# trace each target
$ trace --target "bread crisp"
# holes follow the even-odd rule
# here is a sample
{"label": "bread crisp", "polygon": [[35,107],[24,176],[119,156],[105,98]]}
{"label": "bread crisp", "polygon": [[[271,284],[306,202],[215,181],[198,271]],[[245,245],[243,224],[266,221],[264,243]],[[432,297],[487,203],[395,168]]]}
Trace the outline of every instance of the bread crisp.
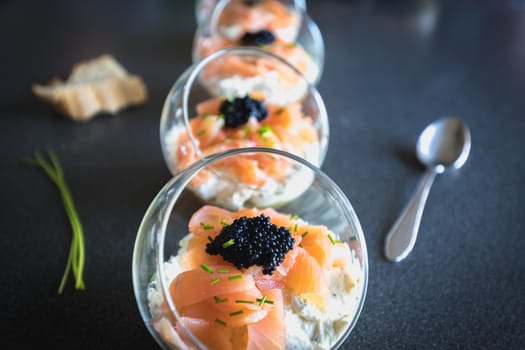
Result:
{"label": "bread crisp", "polygon": [[54,78],[46,85],[33,84],[32,91],[42,100],[50,104],[65,116],[77,121],[84,122],[90,120],[96,115],[103,112],[114,114],[129,106],[143,104],[147,99],[147,89],[140,76],[132,75],[110,55],[104,54],[97,58],[80,62],[74,65],[68,79],[64,81]]}

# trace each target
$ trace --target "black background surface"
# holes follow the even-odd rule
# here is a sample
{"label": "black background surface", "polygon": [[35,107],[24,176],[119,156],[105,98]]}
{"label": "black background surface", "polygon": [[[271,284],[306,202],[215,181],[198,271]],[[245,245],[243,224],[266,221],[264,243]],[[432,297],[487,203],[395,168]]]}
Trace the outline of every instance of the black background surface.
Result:
{"label": "black background surface", "polygon": [[[308,1],[309,12],[322,31],[326,46],[326,64],[319,88],[329,113],[331,132],[328,154],[322,169],[339,184],[354,206],[365,232],[369,251],[370,273],[368,294],[360,320],[344,347],[350,349],[520,349],[525,348],[525,164],[525,4],[521,1],[324,1]],[[175,80],[190,63],[192,39],[195,28],[193,1],[0,1],[0,194],[1,252],[2,348],[30,348],[29,344],[64,349],[153,349],[158,348],[139,317],[131,285],[131,257],[136,231],[148,204],[170,177],[160,152],[159,119],[163,101]],[[112,116],[103,114],[83,125],[62,118],[32,95],[31,84],[45,82],[54,75],[67,76],[73,63],[104,53],[111,53],[131,72],[143,76],[150,94],[147,104]],[[432,120],[443,115],[458,115],[469,124],[472,134],[472,152],[465,166],[459,171],[438,176],[429,196],[414,252],[399,265],[386,262],[382,254],[384,235],[415,188],[423,171],[413,152],[418,133]],[[69,225],[56,188],[40,170],[20,163],[18,158],[49,147],[57,150],[85,229],[87,258],[85,274],[86,292],[75,292],[70,282],[62,296],[56,293],[65,264],[71,235]]]}

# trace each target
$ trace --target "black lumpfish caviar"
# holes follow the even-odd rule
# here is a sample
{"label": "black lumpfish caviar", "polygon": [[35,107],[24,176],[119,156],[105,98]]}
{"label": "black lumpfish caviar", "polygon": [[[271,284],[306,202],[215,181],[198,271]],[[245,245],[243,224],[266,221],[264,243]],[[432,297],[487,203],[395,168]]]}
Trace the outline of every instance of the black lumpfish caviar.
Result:
{"label": "black lumpfish caviar", "polygon": [[293,248],[294,240],[289,230],[283,227],[279,227],[271,223],[269,218],[262,213],[260,216],[250,218],[244,217],[234,220],[232,224],[223,227],[219,235],[214,238],[206,247],[206,252],[211,255],[216,255],[220,254],[225,260],[235,265],[238,269],[247,268],[254,265],[263,266],[263,273],[271,275],[277,266],[283,262],[286,253]]}
{"label": "black lumpfish caviar", "polygon": [[262,30],[258,32],[247,32],[242,36],[240,40],[241,44],[249,46],[259,46],[268,45],[274,42],[276,39],[275,35],[270,31],[266,30]]}
{"label": "black lumpfish caviar", "polygon": [[224,117],[225,123],[225,127],[237,127],[248,122],[248,121],[251,116],[255,117],[259,121],[266,119],[268,115],[267,109],[263,102],[252,98],[248,95],[244,97],[238,97],[231,99],[225,99],[221,104],[219,109]]}

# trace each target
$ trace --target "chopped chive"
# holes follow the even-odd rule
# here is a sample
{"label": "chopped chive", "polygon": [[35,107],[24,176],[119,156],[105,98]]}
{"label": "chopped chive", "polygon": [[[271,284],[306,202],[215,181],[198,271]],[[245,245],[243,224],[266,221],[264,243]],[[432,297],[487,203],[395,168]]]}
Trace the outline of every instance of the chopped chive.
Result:
{"label": "chopped chive", "polygon": [[216,278],[213,279],[213,281],[212,279],[210,283],[213,285],[217,283],[222,279],[218,277]]}
{"label": "chopped chive", "polygon": [[258,302],[259,300],[259,306],[261,306],[266,302],[267,298],[267,296],[266,295],[262,295],[264,296],[260,299],[257,299]]}
{"label": "chopped chive", "polygon": [[223,219],[219,222],[224,226],[229,226],[229,224],[228,224],[226,219]]}
{"label": "chopped chive", "polygon": [[329,232],[328,237],[329,239],[332,244],[334,245],[338,243],[342,243],[342,241],[338,239],[335,239]]}
{"label": "chopped chive", "polygon": [[230,317],[231,316],[239,315],[243,313],[243,310],[242,309],[234,312],[229,313]]}
{"label": "chopped chive", "polygon": [[293,215],[289,218],[292,220],[297,220],[298,219],[298,215],[296,214]]}
{"label": "chopped chive", "polygon": [[221,298],[217,296],[214,296],[214,299],[216,303],[220,303],[228,301],[228,298]]}
{"label": "chopped chive", "polygon": [[207,237],[210,242],[213,242],[213,238],[210,236]]}
{"label": "chopped chive", "polygon": [[198,130],[197,135],[199,137],[205,135],[206,131],[207,130],[203,129],[199,131]]}
{"label": "chopped chive", "polygon": [[305,237],[308,233],[308,231],[304,231],[306,232],[302,233],[302,237]]}
{"label": "chopped chive", "polygon": [[227,269],[218,269],[217,272],[222,273],[228,273],[231,271]]}
{"label": "chopped chive", "polygon": [[273,131],[271,127],[267,125],[263,125],[257,130],[258,134],[262,137],[264,137]]}
{"label": "chopped chive", "polygon": [[262,305],[262,303],[270,304],[274,304],[274,301],[265,299],[266,297],[267,296],[263,296],[262,300],[261,298],[257,298],[256,301],[260,302],[260,305]]}
{"label": "chopped chive", "polygon": [[228,280],[237,280],[242,278],[242,275],[235,275],[228,277]]}
{"label": "chopped chive", "polygon": [[215,227],[212,225],[210,225],[203,222],[201,222],[200,225],[206,230],[212,229]]}
{"label": "chopped chive", "polygon": [[234,239],[231,239],[227,241],[222,244],[223,249],[224,248],[227,248],[235,244],[235,243]]}
{"label": "chopped chive", "polygon": [[223,326],[226,326],[227,324],[226,322],[222,320],[217,318],[216,320],[215,318],[215,322]]}
{"label": "chopped chive", "polygon": [[207,264],[203,263],[200,265],[203,270],[210,274],[214,273],[213,272],[213,271]]}
{"label": "chopped chive", "polygon": [[217,117],[218,120],[223,119],[224,119],[224,114],[219,114]]}
{"label": "chopped chive", "polygon": [[235,300],[235,303],[243,303],[248,304],[252,304],[256,303],[254,301],[246,300]]}
{"label": "chopped chive", "polygon": [[155,281],[157,276],[156,277],[156,272],[154,272],[150,278],[150,281],[148,282],[153,282]]}
{"label": "chopped chive", "polygon": [[298,230],[298,224],[296,223],[294,227],[294,232],[297,232]]}

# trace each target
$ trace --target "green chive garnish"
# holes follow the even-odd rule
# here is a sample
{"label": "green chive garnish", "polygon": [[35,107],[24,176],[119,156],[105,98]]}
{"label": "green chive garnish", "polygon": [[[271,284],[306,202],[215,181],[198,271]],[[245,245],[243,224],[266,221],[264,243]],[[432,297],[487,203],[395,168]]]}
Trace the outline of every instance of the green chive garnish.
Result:
{"label": "green chive garnish", "polygon": [[154,272],[150,278],[150,281],[148,282],[152,282],[156,280],[156,271],[155,274]]}
{"label": "green chive garnish", "polygon": [[275,303],[271,300],[267,300],[265,295],[262,299],[258,298],[255,300],[257,301],[261,304],[258,305],[262,305],[262,303],[270,304],[274,304]]}
{"label": "green chive garnish", "polygon": [[328,237],[329,239],[332,244],[334,245],[338,243],[342,243],[342,241],[340,240],[336,240],[335,237],[334,239],[330,233],[329,232]]}
{"label": "green chive garnish", "polygon": [[222,279],[218,277],[212,280],[211,281],[210,283],[213,285],[217,283]]}
{"label": "green chive garnish", "polygon": [[294,227],[294,232],[297,232],[298,230],[298,224],[296,223]]}
{"label": "green chive garnish", "polygon": [[292,215],[290,219],[293,220],[297,220],[298,219],[298,215],[297,214],[293,214],[295,215]]}
{"label": "green chive garnish", "polygon": [[261,306],[266,302],[267,298],[267,296],[265,295],[263,295],[262,299],[257,299],[255,300],[259,301],[259,306]]}
{"label": "green chive garnish", "polygon": [[223,326],[226,326],[227,324],[226,322],[222,320],[217,318],[216,320],[215,318],[215,322]]}
{"label": "green chive garnish", "polygon": [[228,298],[221,298],[217,296],[214,296],[215,301],[216,303],[220,303],[228,301]]}
{"label": "green chive garnish", "polygon": [[213,225],[209,225],[203,222],[201,222],[200,225],[206,230],[213,229],[214,227]]}
{"label": "green chive garnish", "polygon": [[230,317],[231,316],[239,315],[243,313],[243,310],[242,309],[234,312],[229,313]]}
{"label": "green chive garnish", "polygon": [[231,271],[227,269],[218,269],[217,272],[222,273],[228,273]]}
{"label": "green chive garnish", "polygon": [[213,272],[213,271],[207,264],[203,263],[200,265],[203,270],[210,274],[214,273]]}
{"label": "green chive garnish", "polygon": [[242,275],[235,275],[228,277],[228,280],[237,280],[242,278]]}
{"label": "green chive garnish", "polygon": [[202,136],[207,132],[205,131],[207,130],[203,129],[199,131],[198,130],[197,135],[198,137]]}
{"label": "green chive garnish", "polygon": [[273,131],[271,127],[267,125],[263,125],[257,130],[258,134],[262,137],[264,137]]}
{"label": "green chive garnish", "polygon": [[229,225],[226,220],[227,219],[223,219],[219,222],[224,226],[228,226]]}
{"label": "green chive garnish", "polygon": [[252,304],[256,303],[254,301],[246,300],[235,300],[235,303],[241,303],[248,304]]}
{"label": "green chive garnish", "polygon": [[302,233],[302,237],[305,237],[308,233],[308,231],[304,231],[306,232]]}
{"label": "green chive garnish", "polygon": [[234,239],[231,239],[227,241],[222,244],[223,249],[224,248],[227,248],[235,244],[235,243]]}

